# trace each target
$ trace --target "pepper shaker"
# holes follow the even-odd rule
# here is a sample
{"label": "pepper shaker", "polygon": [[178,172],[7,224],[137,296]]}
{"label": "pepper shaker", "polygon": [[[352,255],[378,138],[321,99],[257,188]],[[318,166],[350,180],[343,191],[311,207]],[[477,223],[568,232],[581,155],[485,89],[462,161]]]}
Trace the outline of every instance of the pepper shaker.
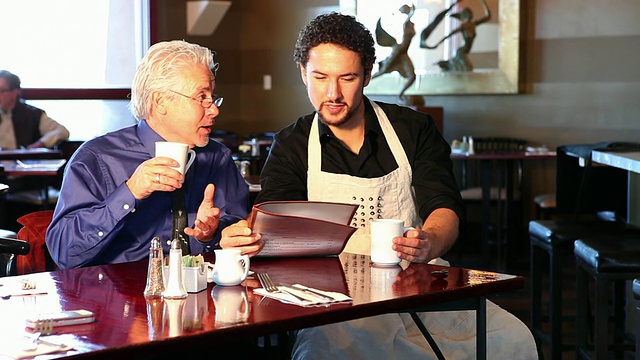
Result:
{"label": "pepper shaker", "polygon": [[163,251],[160,239],[158,237],[154,237],[151,241],[146,286],[144,292],[144,296],[148,298],[154,298],[161,297],[165,289],[164,287],[163,270]]}

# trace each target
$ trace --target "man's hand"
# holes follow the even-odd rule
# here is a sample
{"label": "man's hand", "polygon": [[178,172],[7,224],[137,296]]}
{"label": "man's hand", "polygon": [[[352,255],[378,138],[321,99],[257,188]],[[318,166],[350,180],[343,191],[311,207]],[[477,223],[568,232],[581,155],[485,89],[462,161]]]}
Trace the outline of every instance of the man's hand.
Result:
{"label": "man's hand", "polygon": [[126,182],[126,184],[135,198],[139,200],[148,198],[155,191],[172,191],[183,186],[180,181],[184,178],[180,172],[170,167],[179,166],[178,162],[173,159],[166,157],[156,157],[145,161],[139,165],[131,176]]}
{"label": "man's hand", "polygon": [[212,184],[208,184],[204,192],[204,198],[197,211],[195,223],[193,228],[185,228],[184,231],[186,235],[191,236],[202,242],[207,242],[212,240],[219,225],[220,209],[215,207],[214,200],[215,186]]}
{"label": "man's hand", "polygon": [[237,248],[242,250],[242,254],[247,254],[251,257],[259,253],[265,245],[260,234],[253,234],[252,229],[248,227],[248,223],[246,220],[242,220],[234,224],[223,229],[220,244],[221,248]]}
{"label": "man's hand", "polygon": [[427,233],[420,229],[407,230],[405,237],[397,237],[393,239],[393,249],[398,252],[399,257],[408,261],[416,263],[424,263],[429,261],[435,257],[432,246],[432,241]]}
{"label": "man's hand", "polygon": [[39,140],[27,146],[27,148],[31,149],[38,148],[44,148],[46,147],[43,142],[42,142]]}
{"label": "man's hand", "polygon": [[425,221],[421,229],[413,229],[406,232],[404,237],[397,237],[393,239],[393,249],[398,252],[399,257],[408,261],[416,263],[425,263],[437,257],[444,255],[454,244],[459,234],[459,220],[457,215],[452,210],[445,208],[440,208],[433,211]]}

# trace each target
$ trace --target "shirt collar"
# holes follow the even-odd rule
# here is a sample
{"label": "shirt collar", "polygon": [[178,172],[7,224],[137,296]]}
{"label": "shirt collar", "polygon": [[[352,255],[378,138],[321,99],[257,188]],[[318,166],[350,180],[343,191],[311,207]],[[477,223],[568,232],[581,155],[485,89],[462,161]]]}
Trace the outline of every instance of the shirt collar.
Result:
{"label": "shirt collar", "polygon": [[143,145],[147,151],[152,157],[155,156],[155,142],[160,141],[166,141],[158,134],[147,124],[146,120],[140,120],[137,125],[137,131],[138,137]]}

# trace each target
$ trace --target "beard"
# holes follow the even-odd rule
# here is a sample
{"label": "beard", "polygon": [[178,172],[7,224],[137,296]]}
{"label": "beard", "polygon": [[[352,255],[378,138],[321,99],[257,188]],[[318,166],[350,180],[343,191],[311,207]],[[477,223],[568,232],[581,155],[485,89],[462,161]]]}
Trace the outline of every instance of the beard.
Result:
{"label": "beard", "polygon": [[346,123],[353,118],[356,111],[352,108],[347,105],[347,113],[343,116],[337,119],[330,122],[326,120],[322,113],[322,106],[321,104],[320,111],[317,111],[318,117],[320,121],[324,124],[328,126],[333,126],[338,127],[345,124]]}
{"label": "beard", "polygon": [[203,147],[207,146],[210,141],[210,137],[208,136],[207,136],[200,142],[195,144],[196,147]]}

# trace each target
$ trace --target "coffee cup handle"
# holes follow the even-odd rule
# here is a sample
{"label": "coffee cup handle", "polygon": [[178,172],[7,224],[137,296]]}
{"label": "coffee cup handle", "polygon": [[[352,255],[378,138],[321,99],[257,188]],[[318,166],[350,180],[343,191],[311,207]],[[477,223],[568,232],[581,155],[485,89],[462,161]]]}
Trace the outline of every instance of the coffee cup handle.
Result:
{"label": "coffee cup handle", "polygon": [[245,254],[239,257],[239,261],[242,265],[244,269],[244,272],[242,278],[243,281],[247,278],[249,270],[249,256]]}
{"label": "coffee cup handle", "polygon": [[188,161],[185,167],[185,174],[193,163],[195,161],[196,155],[195,151],[193,149],[189,149],[188,152]]}

